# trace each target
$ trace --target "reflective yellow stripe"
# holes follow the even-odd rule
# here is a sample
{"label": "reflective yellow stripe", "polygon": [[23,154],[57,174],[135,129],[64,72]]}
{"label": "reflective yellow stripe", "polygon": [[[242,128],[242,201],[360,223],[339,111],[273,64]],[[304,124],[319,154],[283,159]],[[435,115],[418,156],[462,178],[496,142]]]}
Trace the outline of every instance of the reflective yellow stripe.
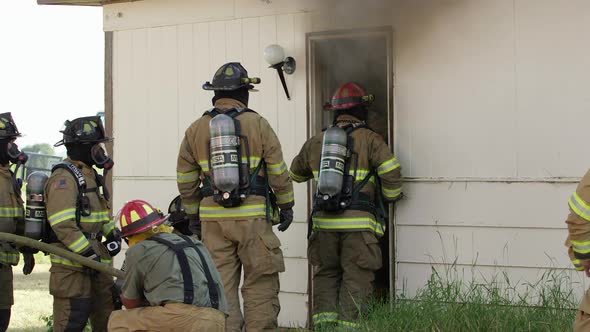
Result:
{"label": "reflective yellow stripe", "polygon": [[197,214],[199,211],[199,206],[200,204],[198,202],[193,204],[183,202],[183,204],[185,211],[186,214]]}
{"label": "reflective yellow stripe", "polygon": [[105,211],[92,211],[90,216],[82,216],[80,220],[80,222],[89,223],[96,223],[100,222],[101,223],[107,221],[108,223],[109,219],[108,211],[104,210]]}
{"label": "reflective yellow stripe", "polygon": [[80,253],[81,252],[88,247],[90,243],[89,242],[83,234],[80,238],[69,245],[68,244],[68,248],[72,251],[76,253]]}
{"label": "reflective yellow stripe", "polygon": [[17,265],[19,260],[19,255],[18,253],[0,252],[0,263],[10,265]]}
{"label": "reflective yellow stripe", "polygon": [[298,182],[298,183],[303,182],[307,180],[307,177],[301,175],[295,174],[297,173],[290,172],[290,177],[291,177],[293,181]]}
{"label": "reflective yellow stripe", "polygon": [[341,230],[349,229],[353,230],[362,229],[369,229],[379,235],[384,235],[384,226],[380,224],[372,218],[368,217],[335,218],[321,218],[313,217],[314,228],[324,229]]}
{"label": "reflective yellow stripe", "polygon": [[[256,156],[250,156],[250,166],[251,168],[255,168],[257,167],[261,160],[261,158]],[[243,157],[242,160],[243,163],[245,163],[247,162],[247,158],[245,157]]]}
{"label": "reflective yellow stripe", "polygon": [[329,322],[337,322],[338,314],[339,313],[333,312],[322,312],[313,315],[312,318],[314,324],[319,324]]}
{"label": "reflective yellow stripe", "polygon": [[259,204],[257,205],[243,205],[239,207],[232,208],[216,207],[200,207],[200,218],[210,218],[241,217],[266,216],[266,204]]}
{"label": "reflective yellow stripe", "polygon": [[359,324],[355,322],[346,321],[338,320],[337,322],[339,327],[349,329],[357,329],[359,326]]}
{"label": "reflective yellow stripe", "polygon": [[188,172],[185,173],[181,172],[177,172],[177,183],[182,183],[180,184],[195,182],[199,177],[199,172],[196,170]]}
{"label": "reflective yellow stripe", "polygon": [[278,194],[276,195],[277,199],[277,204],[284,204],[289,203],[294,201],[294,193],[293,191],[289,191],[289,192],[282,194]]}
{"label": "reflective yellow stripe", "polygon": [[268,164],[267,167],[267,173],[270,175],[280,175],[288,171],[287,165],[286,165],[284,161],[279,162],[281,163],[273,164]]}
{"label": "reflective yellow stripe", "polygon": [[82,268],[83,266],[80,264],[72,261],[53,254],[50,255],[50,260],[52,264],[59,264],[69,266]]}
{"label": "reflective yellow stripe", "polygon": [[75,219],[76,215],[76,208],[70,208],[58,212],[48,217],[49,222],[51,226],[54,226],[66,220],[71,219]]}
{"label": "reflective yellow stripe", "polygon": [[585,268],[581,265],[581,261],[578,259],[573,259],[572,262],[574,266],[577,271],[583,271],[584,269]]}
{"label": "reflective yellow stripe", "polygon": [[108,223],[103,225],[102,230],[104,236],[106,236],[110,234],[115,227],[115,224],[113,220],[112,220]]}
{"label": "reflective yellow stripe", "polygon": [[198,163],[201,168],[202,171],[204,172],[208,172],[210,170],[209,167],[209,161],[207,160],[199,160]]}
{"label": "reflective yellow stripe", "polygon": [[577,193],[578,192],[574,192],[574,193],[570,198],[568,203],[570,208],[579,216],[588,221],[590,221],[590,205],[583,200]]}
{"label": "reflective yellow stripe", "polygon": [[380,165],[379,165],[377,169],[377,173],[379,176],[389,172],[398,168],[401,166],[395,157],[391,158],[392,159],[387,160]]}
{"label": "reflective yellow stripe", "polygon": [[385,197],[390,198],[394,198],[400,195],[401,193],[401,188],[393,189],[389,189],[385,187],[382,187],[382,191]]}
{"label": "reflective yellow stripe", "polygon": [[573,247],[574,252],[580,253],[581,254],[585,254],[590,253],[590,241],[579,241],[571,240],[571,243]]}
{"label": "reflective yellow stripe", "polygon": [[0,217],[21,217],[23,214],[23,209],[19,207],[0,207]]}

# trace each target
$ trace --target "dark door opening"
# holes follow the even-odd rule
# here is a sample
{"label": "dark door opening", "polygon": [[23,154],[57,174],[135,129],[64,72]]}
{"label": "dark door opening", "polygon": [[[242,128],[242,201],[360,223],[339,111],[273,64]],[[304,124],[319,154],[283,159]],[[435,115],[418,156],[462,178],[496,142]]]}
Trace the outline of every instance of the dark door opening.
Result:
{"label": "dark door opening", "polygon": [[[333,117],[332,111],[324,111],[322,105],[329,100],[334,91],[342,84],[351,81],[358,83],[365,88],[367,92],[375,95],[375,100],[369,109],[368,124],[372,129],[378,133],[393,147],[393,85],[392,32],[391,28],[379,28],[379,29],[313,33],[307,34],[308,86],[308,136],[311,137],[331,124]],[[394,259],[393,216],[391,212],[387,234],[380,239],[383,256],[383,268],[376,273],[375,287],[377,296],[386,299],[392,299],[394,294]],[[308,201],[311,202],[311,194],[315,188],[310,188]],[[310,293],[310,304],[313,299]]]}

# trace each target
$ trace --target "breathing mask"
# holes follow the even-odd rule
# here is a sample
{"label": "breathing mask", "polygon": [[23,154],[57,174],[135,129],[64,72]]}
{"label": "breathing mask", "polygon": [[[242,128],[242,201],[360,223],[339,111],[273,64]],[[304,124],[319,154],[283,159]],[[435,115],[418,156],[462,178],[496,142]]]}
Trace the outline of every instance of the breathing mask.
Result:
{"label": "breathing mask", "polygon": [[114,162],[109,156],[106,150],[106,147],[104,143],[98,143],[93,145],[91,149],[91,156],[92,160],[96,166],[96,167],[105,169],[106,170],[110,170],[114,166]]}
{"label": "breathing mask", "polygon": [[9,161],[15,164],[22,164],[26,163],[28,159],[28,155],[21,151],[19,149],[16,143],[12,141],[13,142],[8,142],[7,147],[7,154],[9,158]]}

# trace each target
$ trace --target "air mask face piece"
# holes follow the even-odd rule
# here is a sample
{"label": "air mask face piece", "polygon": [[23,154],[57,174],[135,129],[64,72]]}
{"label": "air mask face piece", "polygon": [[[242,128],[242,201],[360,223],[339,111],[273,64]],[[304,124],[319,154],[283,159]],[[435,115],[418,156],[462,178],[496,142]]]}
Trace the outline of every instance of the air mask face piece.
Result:
{"label": "air mask face piece", "polygon": [[114,162],[108,155],[106,149],[106,145],[103,143],[99,143],[92,146],[91,151],[91,157],[93,161],[98,168],[103,168],[106,170],[110,170],[114,166]]}
{"label": "air mask face piece", "polygon": [[8,143],[7,148],[7,154],[9,158],[9,161],[13,163],[18,163],[20,162],[22,164],[26,163],[28,159],[28,155],[27,155],[23,152],[19,150],[18,145],[13,141],[12,141]]}

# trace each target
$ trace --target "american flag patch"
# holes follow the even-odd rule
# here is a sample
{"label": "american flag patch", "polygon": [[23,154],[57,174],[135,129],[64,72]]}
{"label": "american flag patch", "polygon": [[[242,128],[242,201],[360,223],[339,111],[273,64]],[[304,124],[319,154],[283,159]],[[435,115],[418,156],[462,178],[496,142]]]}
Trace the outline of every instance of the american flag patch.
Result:
{"label": "american flag patch", "polygon": [[66,189],[68,187],[65,179],[61,179],[55,183],[54,188],[55,189]]}

